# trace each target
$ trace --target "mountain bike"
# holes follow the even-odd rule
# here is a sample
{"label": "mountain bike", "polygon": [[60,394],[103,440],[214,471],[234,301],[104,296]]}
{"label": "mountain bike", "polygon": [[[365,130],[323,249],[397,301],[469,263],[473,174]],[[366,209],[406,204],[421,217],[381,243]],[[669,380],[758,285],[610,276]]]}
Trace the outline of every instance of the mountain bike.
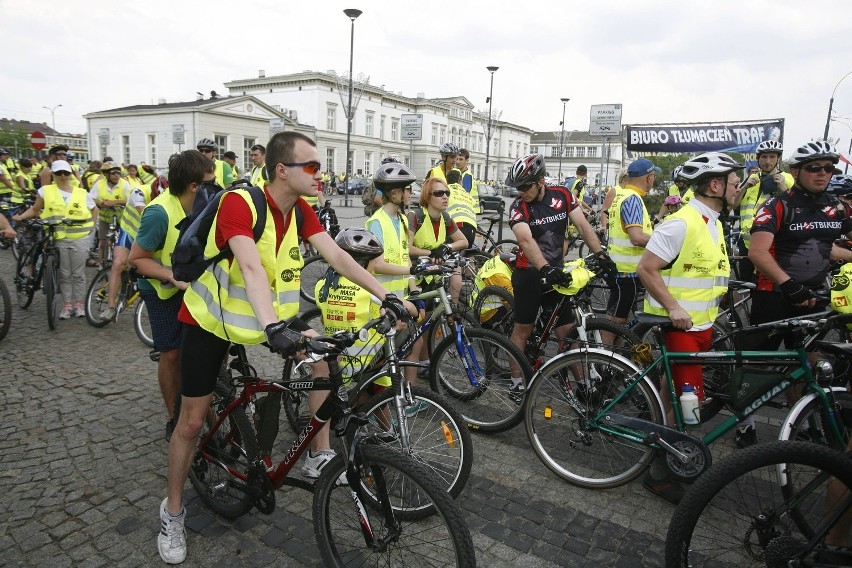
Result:
{"label": "mountain bike", "polygon": [[835,547],[825,543],[833,528],[842,529],[843,517],[852,511],[852,454],[802,442],[771,442],[750,447],[719,463],[696,481],[675,510],[666,539],[666,566],[670,568],[705,565],[758,566],[852,566],[852,549]]}
{"label": "mountain bike", "polygon": [[[356,342],[356,333],[342,332],[331,336],[320,336],[303,344],[308,355],[324,357],[329,364],[331,387],[329,395],[277,464],[269,469],[258,453],[257,439],[247,412],[257,394],[288,390],[284,384],[267,382],[253,376],[239,376],[232,380],[242,387],[229,394],[214,393],[207,422],[201,433],[197,452],[190,467],[189,478],[201,498],[213,511],[230,518],[239,517],[255,507],[264,514],[272,514],[276,505],[275,490],[287,485],[314,491],[313,512],[315,536],[324,562],[330,566],[362,565],[366,563],[385,564],[398,555],[426,559],[438,566],[475,566],[475,554],[471,537],[458,507],[449,494],[440,487],[432,474],[414,460],[385,446],[374,436],[360,431],[369,421],[363,414],[353,412],[346,397],[337,357]],[[339,454],[323,468],[320,477],[313,485],[288,475],[319,430],[329,422],[335,435],[345,438],[345,455]],[[396,323],[387,314],[366,324],[363,329],[387,333]],[[347,485],[338,484],[343,474]]]}
{"label": "mountain bike", "polygon": [[506,238],[497,240],[492,237],[493,228],[496,222],[498,224],[502,222],[502,218],[498,216],[483,216],[479,221],[488,222],[488,229],[484,230],[478,227],[475,230],[474,244],[472,248],[485,255],[492,256],[502,253],[509,253],[518,247],[517,241],[512,238]]}
{"label": "mountain bike", "polygon": [[12,312],[11,297],[7,286],[4,280],[0,277],[0,341],[8,334],[12,321]]}
{"label": "mountain bike", "polygon": [[137,277],[134,270],[126,268],[122,271],[115,308],[116,312],[113,319],[100,318],[100,315],[108,305],[108,282],[111,269],[109,262],[106,267],[99,271],[90,284],[86,295],[85,312],[88,323],[94,327],[104,327],[111,321],[116,320],[123,311],[133,309],[133,315],[134,329],[141,342],[147,346],[153,348],[153,339],[145,303],[140,294],[137,287]]}
{"label": "mountain bike", "polygon": [[[843,388],[820,384],[811,367],[803,340],[807,333],[827,325],[841,325],[852,321],[852,316],[840,314],[821,321],[799,318],[751,326],[763,330],[790,333],[796,347],[790,350],[758,351],[669,352],[660,340],[660,355],[652,360],[650,346],[641,346],[633,354],[642,367],[620,355],[596,348],[580,348],[553,359],[536,374],[529,388],[525,420],[528,437],[537,455],[549,469],[572,484],[592,488],[616,487],[635,479],[647,469],[658,450],[664,453],[667,467],[674,478],[684,481],[692,481],[711,466],[712,459],[708,446],[779,394],[797,385],[803,395],[785,416],[779,438],[784,439],[810,438],[822,440],[836,449],[844,448],[850,428],[837,419],[838,412],[852,407],[852,395]],[[670,365],[675,362],[684,364],[727,365],[737,368],[730,387],[730,416],[700,438],[687,430],[672,378]],[[669,426],[653,376],[661,372],[665,378],[663,395],[669,398],[675,423]],[[671,326],[669,318],[644,314],[639,318],[658,326]],[[848,350],[850,346],[816,342],[823,349]]]}

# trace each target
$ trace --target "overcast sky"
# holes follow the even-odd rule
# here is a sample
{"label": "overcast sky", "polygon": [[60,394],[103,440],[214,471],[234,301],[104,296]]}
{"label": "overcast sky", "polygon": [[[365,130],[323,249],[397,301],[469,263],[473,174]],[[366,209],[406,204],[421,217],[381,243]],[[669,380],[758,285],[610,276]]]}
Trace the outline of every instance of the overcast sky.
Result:
{"label": "overcast sky", "polygon": [[[623,103],[623,124],[667,123],[786,118],[785,151],[813,137],[822,137],[832,89],[852,68],[852,23],[849,0],[811,2],[799,0],[631,1],[601,0],[473,1],[448,3],[375,0],[240,0],[48,1],[35,6],[31,0],[0,0],[4,56],[0,71],[0,117],[51,123],[50,106],[63,105],[54,112],[58,131],[84,132],[86,113],[130,105],[194,100],[196,91],[226,93],[225,81],[255,77],[260,68],[269,76],[309,70],[349,71],[350,22],[341,10],[352,7],[364,11],[355,23],[354,73],[369,75],[371,83],[413,97],[423,91],[427,97],[465,96],[479,109],[485,109],[490,77],[485,66],[500,66],[494,77],[493,104],[505,120],[540,131],[558,131],[563,109],[560,99],[567,96],[566,129],[587,130],[591,104]],[[846,124],[832,122],[831,133],[847,151],[852,133],[852,75],[835,90],[835,115]]]}

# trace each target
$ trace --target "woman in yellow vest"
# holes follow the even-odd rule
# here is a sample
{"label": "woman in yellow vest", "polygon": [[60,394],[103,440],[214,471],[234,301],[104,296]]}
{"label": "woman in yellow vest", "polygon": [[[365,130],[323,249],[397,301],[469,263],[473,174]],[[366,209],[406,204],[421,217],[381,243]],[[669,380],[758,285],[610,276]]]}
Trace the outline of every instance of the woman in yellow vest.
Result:
{"label": "woman in yellow vest", "polygon": [[21,221],[39,216],[50,223],[75,222],[70,225],[59,225],[55,234],[60,263],[59,275],[60,289],[64,304],[58,319],[69,319],[73,314],[77,317],[85,317],[84,299],[86,292],[86,280],[85,267],[88,254],[88,236],[93,231],[96,212],[94,200],[80,187],[74,187],[71,181],[73,175],[70,165],[64,160],[55,160],[51,165],[54,183],[39,188],[34,205],[22,214],[14,216],[12,220]]}
{"label": "woman in yellow vest", "polygon": [[[730,272],[720,215],[731,208],[739,191],[737,172],[742,166],[723,153],[710,152],[685,161],[681,175],[694,186],[694,197],[689,204],[670,216],[654,231],[638,264],[637,272],[647,291],[644,308],[645,312],[670,317],[674,328],[665,332],[666,347],[673,351],[710,351],[712,340],[712,325],[718,314],[719,299],[726,291]],[[644,482],[646,488],[672,502],[679,501],[683,491],[677,482],[669,477],[662,459],[658,456]],[[702,366],[698,365],[675,365],[672,369],[678,396],[686,384],[692,385],[699,399],[704,399]],[[670,399],[664,392],[662,398],[671,421]]]}

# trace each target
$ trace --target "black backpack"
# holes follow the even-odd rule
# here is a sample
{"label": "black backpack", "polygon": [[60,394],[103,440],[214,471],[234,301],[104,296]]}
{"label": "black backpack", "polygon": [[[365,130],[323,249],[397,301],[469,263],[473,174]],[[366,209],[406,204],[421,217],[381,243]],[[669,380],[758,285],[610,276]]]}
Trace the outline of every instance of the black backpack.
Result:
{"label": "black backpack", "polygon": [[[178,241],[172,254],[172,272],[176,280],[191,282],[199,278],[210,265],[218,262],[232,254],[227,244],[218,254],[211,258],[205,258],[204,252],[210,231],[222,199],[232,188],[219,191],[211,196],[199,193],[196,197],[192,213],[175,226],[179,231]],[[267,209],[267,204],[264,190],[253,186],[244,187],[251,195],[258,217],[252,232],[255,242],[259,240],[265,228]],[[296,205],[297,217],[297,226],[301,225],[299,217],[300,211]]]}

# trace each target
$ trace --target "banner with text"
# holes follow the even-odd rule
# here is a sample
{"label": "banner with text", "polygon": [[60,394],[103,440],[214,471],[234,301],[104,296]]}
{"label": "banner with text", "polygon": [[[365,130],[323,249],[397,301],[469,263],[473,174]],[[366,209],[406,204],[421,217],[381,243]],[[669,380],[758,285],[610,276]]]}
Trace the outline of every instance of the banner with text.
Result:
{"label": "banner with text", "polygon": [[692,153],[714,151],[723,152],[754,153],[758,144],[763,141],[772,140],[783,142],[784,118],[747,122],[659,125],[646,125],[626,126],[626,146],[628,151],[643,153]]}

